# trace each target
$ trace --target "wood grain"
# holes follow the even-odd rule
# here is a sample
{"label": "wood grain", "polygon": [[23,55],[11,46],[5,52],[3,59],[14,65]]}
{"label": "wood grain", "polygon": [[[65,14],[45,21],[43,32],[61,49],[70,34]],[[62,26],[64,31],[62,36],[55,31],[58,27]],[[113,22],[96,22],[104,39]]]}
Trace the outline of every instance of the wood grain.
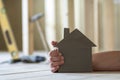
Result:
{"label": "wood grain", "polygon": [[[120,71],[116,72],[106,72],[104,71],[100,72],[84,73],[53,73],[50,71],[50,67],[48,63],[44,62],[43,63],[33,64],[18,63],[14,64],[0,64],[0,80],[120,80]],[[0,53],[0,55],[0,59],[3,58],[3,54],[2,57]]]}

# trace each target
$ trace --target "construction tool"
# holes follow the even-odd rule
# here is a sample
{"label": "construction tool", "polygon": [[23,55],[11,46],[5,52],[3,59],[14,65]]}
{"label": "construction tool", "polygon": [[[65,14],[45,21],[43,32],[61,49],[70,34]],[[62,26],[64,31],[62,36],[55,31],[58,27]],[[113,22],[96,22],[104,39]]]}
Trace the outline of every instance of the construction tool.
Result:
{"label": "construction tool", "polygon": [[45,61],[45,57],[40,56],[36,55],[38,56],[31,56],[33,55],[29,56],[25,56],[19,57],[18,49],[16,43],[12,30],[7,17],[6,11],[3,4],[2,0],[0,0],[0,23],[2,31],[5,41],[5,42],[7,46],[8,50],[10,53],[12,57],[12,59],[7,61],[2,62],[1,64],[4,63],[14,63],[19,62],[34,63],[44,61]]}
{"label": "construction tool", "polygon": [[11,54],[13,61],[18,61],[19,59],[18,49],[16,44],[15,39],[13,35],[13,33],[11,29],[11,27],[8,20],[5,8],[4,7],[2,0],[0,0],[0,23],[2,31],[5,41],[6,44],[8,49]]}
{"label": "construction tool", "polygon": [[49,51],[50,50],[48,45],[47,42],[46,38],[44,36],[41,26],[39,22],[39,19],[43,17],[44,15],[41,13],[37,13],[39,14],[36,14],[31,17],[31,21],[34,22],[35,22],[37,29],[39,33],[39,35],[43,43],[43,45],[46,51]]}

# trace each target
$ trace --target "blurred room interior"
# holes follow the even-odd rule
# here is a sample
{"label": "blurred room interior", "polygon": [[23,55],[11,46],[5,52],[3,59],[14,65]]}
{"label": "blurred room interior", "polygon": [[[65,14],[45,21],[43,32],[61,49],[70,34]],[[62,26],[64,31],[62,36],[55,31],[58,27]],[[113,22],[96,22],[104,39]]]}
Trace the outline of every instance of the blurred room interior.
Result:
{"label": "blurred room interior", "polygon": [[[23,52],[23,54],[33,54],[33,52],[42,52],[46,51],[46,50],[40,37],[39,36],[39,31],[38,31],[35,23],[30,20],[32,16],[39,13],[44,15],[39,19],[40,26],[41,24],[42,31],[44,34],[44,36],[47,41],[47,45],[49,46],[50,50],[53,49],[52,44],[51,46],[51,41],[57,41],[59,42],[62,38],[63,40],[63,29],[66,28],[70,28],[71,31],[75,29],[76,28],[78,29],[97,45],[97,47],[93,49],[93,52],[108,51],[116,50],[120,50],[120,35],[119,37],[120,31],[119,33],[120,27],[120,22],[119,24],[120,18],[120,0],[11,0],[3,0],[8,17],[12,30],[14,34],[17,45],[19,52]],[[0,50],[1,54],[8,51],[5,41],[3,37],[1,27],[0,30]]]}
{"label": "blurred room interior", "polygon": [[[3,1],[4,7],[5,7],[8,20],[11,26],[12,31],[15,38],[16,46],[15,48],[18,48],[18,53],[20,53],[20,55],[26,55],[30,56],[35,54],[39,54],[41,56],[47,56],[48,60],[49,58],[48,54],[50,50],[54,49],[54,48],[51,44],[52,41],[56,41],[58,42],[63,39],[64,29],[65,28],[70,28],[70,31],[72,31],[76,28],[78,29],[97,45],[97,47],[93,48],[93,53],[105,51],[120,51],[120,0],[0,0],[1,1]],[[47,63],[33,64],[20,63],[16,64],[8,64],[2,65],[2,61],[3,62],[12,58],[11,55],[15,57],[14,52],[12,53],[8,50],[8,46],[5,41],[2,30],[1,21],[4,19],[0,17],[0,80],[65,80],[63,79],[70,80],[78,80],[82,79],[86,80],[90,79],[99,80],[106,80],[104,79],[111,80],[118,80],[120,79],[119,72],[114,74],[113,73],[115,72],[107,73],[103,72],[103,73],[96,73],[70,74],[59,74],[51,73],[50,70],[50,66],[48,66],[49,62],[47,60]],[[37,22],[33,20],[32,21],[33,17],[37,18]],[[40,16],[38,18],[34,15]],[[1,8],[1,2],[0,4],[0,10]],[[1,9],[0,12],[2,11]],[[2,22],[5,23],[7,22]],[[68,76],[70,77],[65,77]]]}

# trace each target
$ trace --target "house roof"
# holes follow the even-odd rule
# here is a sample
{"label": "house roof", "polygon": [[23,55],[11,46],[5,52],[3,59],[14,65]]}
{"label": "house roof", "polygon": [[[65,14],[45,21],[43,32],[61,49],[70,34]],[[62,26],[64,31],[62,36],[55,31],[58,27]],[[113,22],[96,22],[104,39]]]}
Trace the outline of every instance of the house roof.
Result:
{"label": "house roof", "polygon": [[68,37],[66,37],[62,40],[59,42],[57,46],[62,45],[60,44],[65,45],[68,44],[66,45],[72,44],[73,46],[84,47],[95,47],[96,45],[83,34],[77,29],[76,28],[73,32],[69,33],[70,34],[66,36]]}

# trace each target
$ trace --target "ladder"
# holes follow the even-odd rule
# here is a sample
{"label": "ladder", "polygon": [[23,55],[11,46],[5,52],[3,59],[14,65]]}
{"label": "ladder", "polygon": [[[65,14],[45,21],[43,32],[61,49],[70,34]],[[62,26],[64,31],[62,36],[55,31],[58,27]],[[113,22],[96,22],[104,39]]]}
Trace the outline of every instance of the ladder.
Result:
{"label": "ladder", "polygon": [[4,7],[3,1],[1,0],[0,1],[0,22],[1,28],[5,42],[7,46],[8,50],[9,51],[11,55],[13,60],[18,60],[19,58],[18,50],[15,40],[12,30],[7,17],[6,11]]}

